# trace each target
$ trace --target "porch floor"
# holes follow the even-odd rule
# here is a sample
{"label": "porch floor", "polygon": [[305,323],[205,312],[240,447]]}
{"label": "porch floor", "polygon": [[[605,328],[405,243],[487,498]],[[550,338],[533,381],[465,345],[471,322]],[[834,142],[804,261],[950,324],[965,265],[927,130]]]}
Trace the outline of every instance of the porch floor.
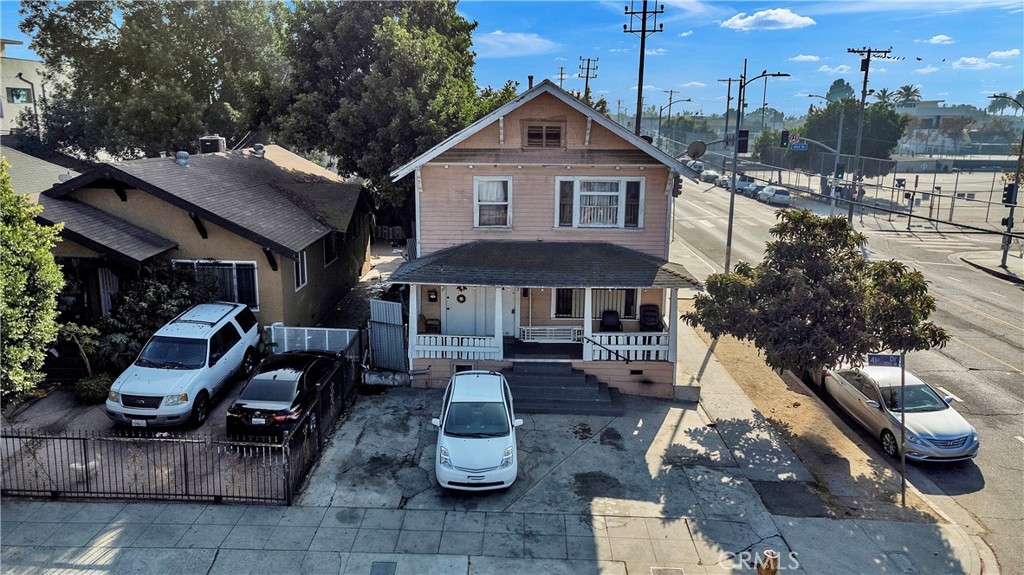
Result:
{"label": "porch floor", "polygon": [[505,359],[526,360],[581,360],[583,355],[583,343],[550,343],[526,342],[510,337],[504,337],[503,342],[503,350]]}

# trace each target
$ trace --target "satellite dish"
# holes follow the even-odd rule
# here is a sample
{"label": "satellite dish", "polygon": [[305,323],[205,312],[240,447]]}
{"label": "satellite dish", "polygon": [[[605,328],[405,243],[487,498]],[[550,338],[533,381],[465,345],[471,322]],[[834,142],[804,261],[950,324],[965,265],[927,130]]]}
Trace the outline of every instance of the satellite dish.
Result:
{"label": "satellite dish", "polygon": [[58,179],[60,183],[64,183],[73,178],[72,174],[67,173],[63,173],[58,175]]}
{"label": "satellite dish", "polygon": [[685,154],[687,156],[694,160],[698,159],[704,155],[707,149],[706,144],[702,141],[698,140],[689,144]]}

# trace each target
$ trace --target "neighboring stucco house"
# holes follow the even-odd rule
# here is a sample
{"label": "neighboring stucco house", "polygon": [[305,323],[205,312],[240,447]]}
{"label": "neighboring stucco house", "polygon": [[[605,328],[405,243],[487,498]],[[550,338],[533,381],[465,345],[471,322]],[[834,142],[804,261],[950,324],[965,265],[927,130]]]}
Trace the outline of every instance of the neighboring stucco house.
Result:
{"label": "neighboring stucco house", "polygon": [[393,273],[390,282],[410,285],[408,351],[414,386],[441,387],[455,371],[467,369],[509,370],[524,362],[563,362],[623,392],[672,398],[676,368],[678,291],[696,288],[697,282],[682,266],[668,262],[674,198],[684,181],[697,175],[679,162],[546,80],[392,173],[393,178],[415,177],[416,234],[410,244],[410,260]]}
{"label": "neighboring stucco house", "polygon": [[45,95],[45,80],[42,74],[43,66],[42,61],[7,57],[7,45],[23,45],[21,41],[5,39],[0,39],[0,99],[0,135],[9,135],[18,127],[17,120],[23,110],[38,114],[38,101],[41,94]]}
{"label": "neighboring stucco house", "polygon": [[217,279],[220,299],[249,304],[263,324],[282,322],[287,325],[312,326],[369,267],[371,204],[360,183],[347,183],[343,178],[280,147],[272,145],[240,151],[223,151],[194,155],[179,152],[176,158],[156,158],[106,163],[42,192],[38,201],[44,208],[39,220],[64,223],[63,241],[54,249],[68,276],[80,284],[67,297],[80,298],[90,319],[109,311],[122,279],[134,276],[145,262],[164,259]]}

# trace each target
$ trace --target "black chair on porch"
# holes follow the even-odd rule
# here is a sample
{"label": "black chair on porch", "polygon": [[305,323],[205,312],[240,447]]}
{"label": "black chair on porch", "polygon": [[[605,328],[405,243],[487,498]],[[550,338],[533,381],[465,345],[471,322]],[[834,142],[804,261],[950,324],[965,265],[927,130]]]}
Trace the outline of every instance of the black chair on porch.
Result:
{"label": "black chair on porch", "polygon": [[601,321],[599,331],[604,332],[623,332],[623,326],[620,320],[619,313],[615,310],[606,310],[602,312]]}
{"label": "black chair on porch", "polygon": [[654,331],[664,331],[665,327],[665,323],[663,322],[658,304],[642,304],[639,309],[639,331],[643,332]]}

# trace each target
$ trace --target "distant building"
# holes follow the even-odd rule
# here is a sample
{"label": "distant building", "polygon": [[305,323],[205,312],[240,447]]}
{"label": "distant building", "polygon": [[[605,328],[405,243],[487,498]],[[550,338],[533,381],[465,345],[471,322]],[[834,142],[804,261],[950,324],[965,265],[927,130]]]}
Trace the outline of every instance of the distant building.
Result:
{"label": "distant building", "polygon": [[22,45],[21,41],[5,39],[0,39],[0,110],[0,136],[9,135],[17,128],[18,116],[25,110],[38,114],[38,100],[45,97],[45,80],[43,76],[43,64],[41,61],[6,57],[6,49],[8,45]]}

